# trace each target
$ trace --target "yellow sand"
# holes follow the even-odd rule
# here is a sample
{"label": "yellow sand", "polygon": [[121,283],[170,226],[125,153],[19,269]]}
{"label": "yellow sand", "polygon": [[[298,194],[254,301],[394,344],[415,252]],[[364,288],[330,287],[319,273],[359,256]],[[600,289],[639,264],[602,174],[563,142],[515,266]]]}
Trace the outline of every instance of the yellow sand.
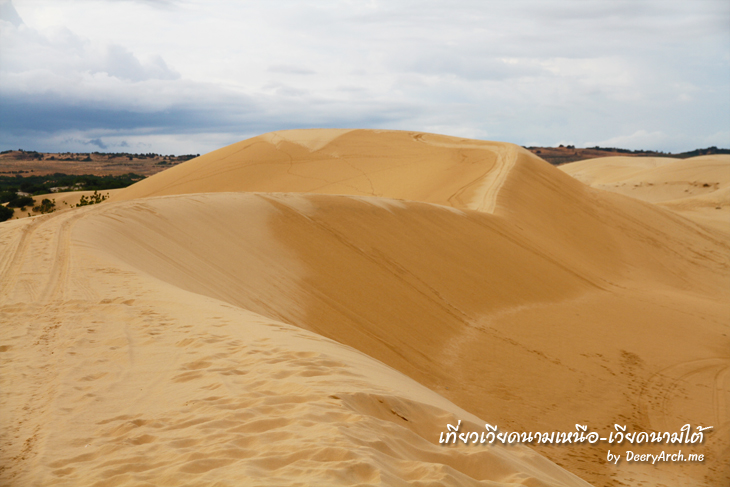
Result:
{"label": "yellow sand", "polygon": [[[517,146],[407,132],[321,131],[270,134],[244,141],[160,173],[116,194],[110,203],[0,225],[1,400],[4,466],[0,479],[10,484],[113,485],[411,485],[500,485],[582,485],[580,481],[545,458],[595,485],[720,485],[730,480],[728,465],[730,358],[730,245],[725,234],[655,205],[589,188]],[[606,463],[607,450],[623,454],[631,445],[553,445],[529,449],[478,445],[443,447],[438,434],[461,418],[463,431],[483,431],[485,421],[505,431],[575,431],[578,423],[607,436],[615,422],[631,430],[676,431],[684,424],[714,426],[703,445],[682,445],[683,454],[705,453],[704,464]],[[676,445],[634,448],[637,452],[677,451]]]}
{"label": "yellow sand", "polygon": [[[34,196],[34,206],[39,206],[44,199],[49,199],[55,203],[55,211],[64,211],[73,208],[79,204],[82,196],[89,198],[94,194],[94,191],[74,191],[72,192],[66,192],[52,193]],[[14,208],[14,213],[12,219],[20,219],[41,214],[33,210],[33,206],[27,206],[24,211],[20,208]],[[119,189],[111,189],[97,192],[105,196],[110,196],[121,190]]]}
{"label": "yellow sand", "polygon": [[236,191],[279,192],[299,192],[372,196],[413,200],[449,205],[454,207],[492,211],[497,192],[515,160],[517,151],[524,157],[528,152],[510,144],[453,138],[439,135],[392,131],[352,130],[295,130],[263,135],[228,146],[152,176],[116,194],[110,201],[120,201],[152,196],[195,193]]}
{"label": "yellow sand", "polygon": [[579,180],[596,188],[603,189],[651,202],[670,209],[688,218],[724,231],[730,234],[730,155],[709,155],[685,159],[629,157],[611,157],[587,160],[561,165],[560,169]]}

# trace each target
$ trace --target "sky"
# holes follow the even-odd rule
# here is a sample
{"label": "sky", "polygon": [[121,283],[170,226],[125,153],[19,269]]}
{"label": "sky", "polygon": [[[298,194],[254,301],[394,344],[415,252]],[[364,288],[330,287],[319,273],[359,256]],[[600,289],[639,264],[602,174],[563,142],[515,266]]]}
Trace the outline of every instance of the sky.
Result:
{"label": "sky", "polygon": [[242,0],[0,0],[0,150],[19,149],[58,152],[204,153],[270,131],[299,128],[371,128],[421,131],[534,146],[618,147],[678,152],[713,146],[730,148],[730,3],[726,0],[441,0]]}

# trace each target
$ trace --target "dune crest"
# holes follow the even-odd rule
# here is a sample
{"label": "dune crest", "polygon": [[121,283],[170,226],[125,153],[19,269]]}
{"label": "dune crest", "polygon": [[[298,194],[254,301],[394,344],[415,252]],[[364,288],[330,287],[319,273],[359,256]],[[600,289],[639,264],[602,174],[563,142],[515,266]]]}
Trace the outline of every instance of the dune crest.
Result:
{"label": "dune crest", "polygon": [[317,151],[329,144],[338,137],[352,131],[351,129],[330,129],[326,130],[316,129],[296,129],[291,130],[262,134],[261,138],[270,142],[275,145],[284,141],[297,144],[306,148],[311,152]]}
{"label": "dune crest", "polygon": [[252,138],[210,153],[151,177],[115,195],[111,200],[120,201],[143,197],[206,192],[239,191],[274,192],[298,192],[371,196],[420,201],[488,212],[494,211],[498,192],[517,159],[534,157],[527,151],[512,144],[471,140],[415,132],[364,130],[312,130],[278,131]]}

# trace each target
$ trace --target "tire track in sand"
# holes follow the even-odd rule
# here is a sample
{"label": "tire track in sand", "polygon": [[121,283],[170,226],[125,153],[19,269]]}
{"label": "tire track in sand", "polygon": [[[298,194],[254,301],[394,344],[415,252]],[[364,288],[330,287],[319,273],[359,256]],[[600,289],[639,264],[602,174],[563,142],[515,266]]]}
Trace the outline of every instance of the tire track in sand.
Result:
{"label": "tire track in sand", "polygon": [[[7,468],[0,468],[0,485],[6,480],[22,482],[15,478],[23,471],[34,471],[38,469],[47,445],[48,433],[42,423],[53,408],[60,390],[59,375],[63,369],[64,354],[59,353],[67,341],[68,327],[75,313],[63,303],[71,270],[71,236],[74,224],[94,209],[82,209],[37,217],[16,230],[23,233],[13,238],[17,245],[2,256],[2,304],[7,304],[11,297],[18,302],[13,304],[17,318],[9,322],[5,331],[22,329],[24,333],[14,337],[4,336],[4,343],[9,343],[14,348],[26,350],[33,360],[22,360],[18,356],[12,361],[17,376],[22,374],[26,397],[13,400],[7,397],[2,398],[5,414],[13,419],[0,434],[5,451],[3,455],[8,461]],[[40,294],[25,285],[29,277],[39,282]]]}
{"label": "tire track in sand", "polygon": [[517,149],[509,144],[498,148],[498,153],[496,162],[493,169],[485,176],[480,187],[477,192],[482,194],[473,199],[477,204],[475,209],[478,211],[493,214],[496,207],[497,198],[500,191],[516,163],[517,157]]}
{"label": "tire track in sand", "polygon": [[[82,210],[78,212],[46,215],[36,217],[20,228],[9,230],[13,232],[19,232],[20,236],[15,238],[16,244],[14,250],[7,250],[0,261],[0,304],[6,304],[13,291],[18,289],[19,281],[23,274],[46,274],[46,283],[38,298],[24,285],[25,296],[29,302],[47,303],[58,298],[67,280],[70,260],[70,244],[71,230],[75,222],[84,216],[88,212]],[[45,271],[42,258],[44,254],[49,256],[52,263],[50,271]],[[50,239],[40,238],[43,230],[54,237]]]}
{"label": "tire track in sand", "polygon": [[[517,154],[515,147],[507,145],[496,147],[497,157],[495,163],[483,174],[461,188],[448,198],[449,203],[456,208],[466,208],[486,213],[494,213],[498,194],[508,177],[516,162]],[[470,197],[466,193],[471,191],[477,194]],[[458,205],[453,203],[458,201]],[[467,197],[465,202],[464,197]]]}
{"label": "tire track in sand", "polygon": [[38,218],[31,221],[24,221],[22,227],[14,230],[21,233],[14,251],[9,251],[6,253],[7,257],[3,259],[0,269],[0,304],[4,304],[10,295],[11,291],[16,285],[22,269],[25,255],[35,232],[42,222],[42,218]]}
{"label": "tire track in sand", "polygon": [[[469,209],[487,213],[494,213],[498,194],[516,163],[518,155],[518,146],[507,143],[498,143],[483,141],[477,144],[471,143],[467,145],[458,145],[429,137],[430,134],[418,133],[412,133],[411,137],[418,142],[438,147],[445,147],[455,149],[473,149],[496,153],[496,161],[486,172],[460,188],[447,199],[450,205],[459,209]],[[464,197],[469,191],[474,191],[474,195],[464,201]],[[455,200],[459,204],[454,204]]]}
{"label": "tire track in sand", "polygon": [[56,231],[55,254],[52,267],[49,273],[46,285],[41,294],[40,300],[49,304],[54,301],[63,297],[65,285],[68,280],[69,267],[71,250],[70,245],[71,231],[74,223],[78,220],[83,217],[83,214],[73,214],[65,217],[60,223]]}

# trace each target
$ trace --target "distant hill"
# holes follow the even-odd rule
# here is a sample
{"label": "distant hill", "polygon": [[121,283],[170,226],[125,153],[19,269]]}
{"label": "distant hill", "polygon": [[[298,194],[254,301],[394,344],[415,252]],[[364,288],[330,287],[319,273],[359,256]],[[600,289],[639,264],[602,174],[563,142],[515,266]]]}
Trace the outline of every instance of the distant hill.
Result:
{"label": "distant hill", "polygon": [[550,163],[556,165],[583,160],[602,157],[619,156],[654,157],[666,157],[683,159],[703,155],[730,154],[730,149],[720,149],[714,146],[704,149],[696,149],[692,151],[674,154],[657,151],[643,150],[632,150],[617,148],[607,148],[598,146],[587,148],[576,148],[571,145],[565,146],[561,145],[558,147],[537,147],[531,146],[525,148]]}
{"label": "distant hill", "polygon": [[88,153],[46,153],[19,149],[0,152],[0,175],[46,175],[58,173],[77,175],[119,175],[133,173],[146,176],[152,175],[170,167],[197,157],[200,154],[178,155],[166,155],[151,153],[144,154],[122,153],[102,153],[98,152]]}
{"label": "distant hill", "polygon": [[[58,173],[78,175],[120,175],[132,173],[149,176],[181,163],[200,156],[200,154],[177,155],[118,153],[48,153],[19,149],[0,152],[0,175],[46,175]],[[593,158],[615,156],[659,157],[686,158],[702,155],[723,154],[730,154],[730,150],[712,147],[675,154],[648,150],[632,150],[617,148],[592,147],[588,148],[576,148],[571,145],[560,147],[541,147],[531,146],[525,148],[551,164],[556,165]]]}

